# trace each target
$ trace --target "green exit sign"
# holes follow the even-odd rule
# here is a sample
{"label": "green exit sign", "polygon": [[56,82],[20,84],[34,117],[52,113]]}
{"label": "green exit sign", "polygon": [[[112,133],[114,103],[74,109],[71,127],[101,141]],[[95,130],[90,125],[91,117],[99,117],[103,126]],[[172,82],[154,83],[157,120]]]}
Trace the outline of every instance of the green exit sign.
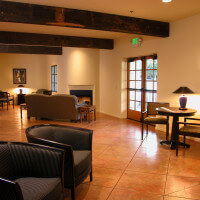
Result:
{"label": "green exit sign", "polygon": [[142,38],[133,38],[131,42],[133,46],[140,46],[142,42]]}
{"label": "green exit sign", "polygon": [[132,44],[138,44],[138,38],[134,38],[133,40],[132,38]]}

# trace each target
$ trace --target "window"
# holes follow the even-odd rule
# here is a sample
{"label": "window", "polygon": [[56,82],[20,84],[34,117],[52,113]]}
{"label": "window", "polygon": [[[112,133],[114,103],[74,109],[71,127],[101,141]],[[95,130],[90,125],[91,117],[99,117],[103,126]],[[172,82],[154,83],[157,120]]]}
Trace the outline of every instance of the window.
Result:
{"label": "window", "polygon": [[52,67],[51,65],[51,89],[53,92],[57,92],[57,65],[53,65]]}

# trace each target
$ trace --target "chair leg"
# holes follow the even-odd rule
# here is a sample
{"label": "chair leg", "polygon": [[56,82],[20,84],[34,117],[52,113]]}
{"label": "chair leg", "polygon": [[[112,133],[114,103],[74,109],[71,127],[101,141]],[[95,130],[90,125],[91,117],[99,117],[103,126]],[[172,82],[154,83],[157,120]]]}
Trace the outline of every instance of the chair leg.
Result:
{"label": "chair leg", "polygon": [[141,140],[143,140],[143,122],[142,124],[142,129],[141,136]]}
{"label": "chair leg", "polygon": [[146,124],[146,134],[148,134],[148,124]]}
{"label": "chair leg", "polygon": [[184,134],[184,149],[186,145],[185,146],[185,142],[186,138]]}
{"label": "chair leg", "polygon": [[178,156],[178,152],[179,142],[179,134],[177,134],[176,143],[176,156]]}
{"label": "chair leg", "polygon": [[92,182],[93,178],[92,174],[92,170],[91,168],[90,177],[90,182]]}
{"label": "chair leg", "polygon": [[71,200],[75,200],[75,187],[74,185],[71,189]]}
{"label": "chair leg", "polygon": [[167,124],[166,127],[166,139],[168,142],[169,136],[169,124]]}

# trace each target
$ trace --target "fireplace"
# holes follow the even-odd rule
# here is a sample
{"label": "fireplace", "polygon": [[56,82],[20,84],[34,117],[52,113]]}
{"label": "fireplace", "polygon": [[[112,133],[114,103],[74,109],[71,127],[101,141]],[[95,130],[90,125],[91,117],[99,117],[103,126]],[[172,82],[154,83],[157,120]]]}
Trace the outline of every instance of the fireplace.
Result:
{"label": "fireplace", "polygon": [[84,101],[87,103],[85,104],[92,105],[93,105],[93,91],[91,90],[70,90],[70,95],[74,95],[77,96],[77,97],[80,103],[80,101]]}

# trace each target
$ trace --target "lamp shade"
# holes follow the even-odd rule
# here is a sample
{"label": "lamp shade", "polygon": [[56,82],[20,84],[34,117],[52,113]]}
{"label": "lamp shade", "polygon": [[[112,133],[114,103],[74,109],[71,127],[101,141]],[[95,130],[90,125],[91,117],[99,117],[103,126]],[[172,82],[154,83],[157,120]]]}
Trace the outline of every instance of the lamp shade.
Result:
{"label": "lamp shade", "polygon": [[192,90],[187,87],[179,87],[178,89],[173,92],[174,93],[181,94],[183,95],[179,97],[180,107],[179,109],[182,110],[187,110],[186,106],[187,102],[187,97],[183,94],[190,94],[194,93]]}
{"label": "lamp shade", "polygon": [[16,87],[20,87],[20,88],[25,86],[23,85],[19,85]]}
{"label": "lamp shade", "polygon": [[179,87],[178,89],[173,92],[173,93],[182,94],[190,94],[194,93],[192,90],[187,87]]}

